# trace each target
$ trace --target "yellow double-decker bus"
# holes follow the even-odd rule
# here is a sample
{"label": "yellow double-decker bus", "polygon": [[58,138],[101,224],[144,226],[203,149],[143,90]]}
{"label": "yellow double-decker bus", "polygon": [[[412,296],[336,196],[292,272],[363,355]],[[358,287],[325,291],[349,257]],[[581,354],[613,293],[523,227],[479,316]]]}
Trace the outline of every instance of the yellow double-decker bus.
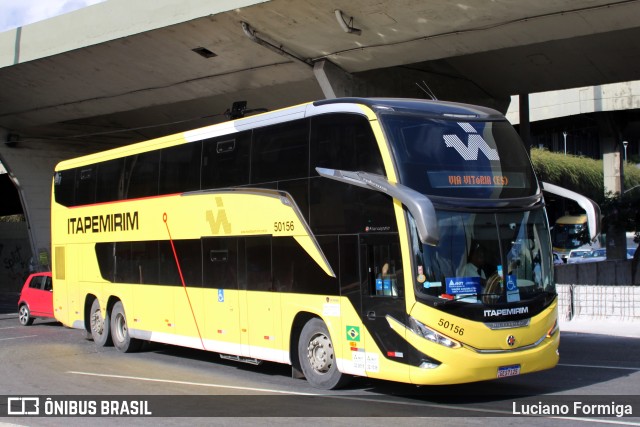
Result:
{"label": "yellow double-decker bus", "polygon": [[[145,340],[208,350],[238,361],[257,363],[264,360],[288,364],[317,388],[337,388],[353,375],[419,384],[453,384],[516,375],[551,368],[557,364],[559,338],[551,246],[543,196],[524,147],[511,125],[498,112],[481,107],[436,101],[346,98],[320,101],[239,119],[62,162],[55,168],[51,214],[55,317],[64,324],[90,332],[97,346],[113,345],[123,352],[136,351]],[[545,190],[580,199],[579,195],[545,184]]]}

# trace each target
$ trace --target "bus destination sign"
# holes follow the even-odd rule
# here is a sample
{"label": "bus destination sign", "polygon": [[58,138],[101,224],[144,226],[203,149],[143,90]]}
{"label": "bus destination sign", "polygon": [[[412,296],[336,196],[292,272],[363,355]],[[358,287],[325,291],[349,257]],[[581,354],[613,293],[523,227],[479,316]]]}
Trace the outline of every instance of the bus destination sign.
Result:
{"label": "bus destination sign", "polygon": [[523,173],[515,172],[507,172],[495,173],[491,171],[428,171],[429,182],[433,188],[451,188],[470,187],[493,188],[525,188],[525,177]]}

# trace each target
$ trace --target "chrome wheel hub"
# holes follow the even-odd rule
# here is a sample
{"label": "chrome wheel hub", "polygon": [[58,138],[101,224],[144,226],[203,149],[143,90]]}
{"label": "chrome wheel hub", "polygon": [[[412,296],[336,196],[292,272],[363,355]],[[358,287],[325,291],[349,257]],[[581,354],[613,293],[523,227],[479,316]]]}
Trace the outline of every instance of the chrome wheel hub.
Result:
{"label": "chrome wheel hub", "polygon": [[307,354],[310,365],[318,374],[327,374],[333,365],[334,357],[334,353],[330,339],[326,335],[319,333],[312,337],[307,348],[308,354]]}

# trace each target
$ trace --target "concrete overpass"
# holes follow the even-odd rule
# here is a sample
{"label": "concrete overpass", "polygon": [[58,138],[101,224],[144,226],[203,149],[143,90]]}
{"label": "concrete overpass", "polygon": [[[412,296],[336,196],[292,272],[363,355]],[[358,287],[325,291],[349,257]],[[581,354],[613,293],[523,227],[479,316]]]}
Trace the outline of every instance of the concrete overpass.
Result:
{"label": "concrete overpass", "polygon": [[[0,159],[15,180],[28,221],[31,248],[42,268],[47,269],[49,245],[49,197],[51,172],[58,160],[225,120],[223,113],[234,101],[247,100],[250,108],[263,107],[271,109],[320,98],[344,95],[426,97],[415,83],[424,81],[440,99],[456,100],[492,106],[506,112],[510,95],[632,80],[640,77],[640,0],[559,0],[551,1],[481,0],[453,2],[445,0],[343,1],[243,0],[239,1],[173,0],[110,0],[81,10],[0,34],[0,141]],[[614,165],[618,151],[612,130],[607,150]],[[336,10],[343,11],[340,23]],[[521,126],[526,128],[526,113]]]}

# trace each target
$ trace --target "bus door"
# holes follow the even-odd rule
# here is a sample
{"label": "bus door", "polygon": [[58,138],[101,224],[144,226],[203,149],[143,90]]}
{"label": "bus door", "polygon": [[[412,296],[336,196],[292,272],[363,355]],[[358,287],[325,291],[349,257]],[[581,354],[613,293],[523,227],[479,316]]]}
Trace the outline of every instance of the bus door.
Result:
{"label": "bus door", "polygon": [[240,338],[240,293],[238,289],[239,274],[238,238],[227,238],[215,237],[202,239],[203,257],[203,270],[204,328],[203,335],[206,340],[212,342],[206,349],[228,354],[241,355]]}
{"label": "bus door", "polygon": [[280,294],[275,291],[273,283],[272,263],[271,236],[256,236],[245,238],[246,283],[244,287],[246,298],[246,322],[244,327],[246,332],[243,336],[243,344],[247,343],[249,347],[249,356],[258,359],[276,361],[284,361],[282,352],[278,350],[282,344],[280,321],[281,314],[280,299]]}
{"label": "bus door", "polygon": [[[406,340],[391,329],[386,316],[390,316],[407,325],[401,253],[398,235],[394,233],[360,235],[360,270],[362,298],[361,318],[365,327],[369,333],[364,344],[366,348],[365,369],[368,373],[377,373],[381,367],[379,357],[385,357],[390,360],[406,363],[407,353],[407,345]],[[371,352],[375,345],[380,349],[381,356]]]}

